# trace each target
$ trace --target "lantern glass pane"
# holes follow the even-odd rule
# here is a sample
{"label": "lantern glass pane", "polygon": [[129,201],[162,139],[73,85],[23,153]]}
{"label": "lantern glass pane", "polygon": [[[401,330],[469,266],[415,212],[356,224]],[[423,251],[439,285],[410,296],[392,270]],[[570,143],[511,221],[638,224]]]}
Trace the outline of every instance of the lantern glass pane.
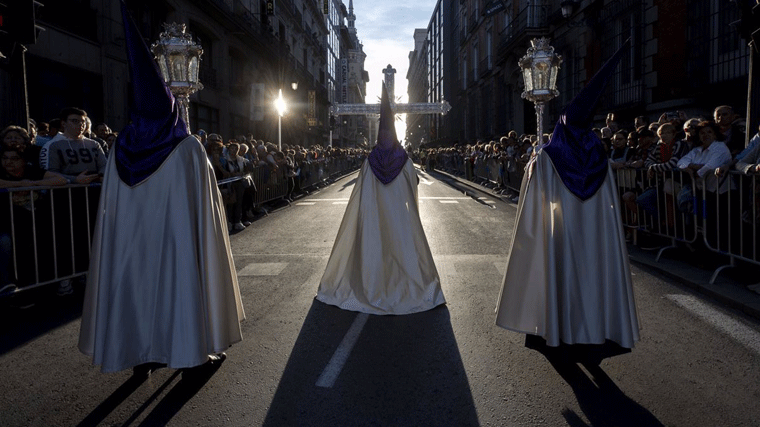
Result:
{"label": "lantern glass pane", "polygon": [[167,83],[170,79],[170,78],[166,63],[166,59],[164,55],[160,55],[159,57],[158,55],[157,61],[159,65],[163,80]]}
{"label": "lantern glass pane", "polygon": [[170,61],[172,73],[172,81],[187,81],[187,64],[184,55],[178,53],[174,53],[170,55]]}
{"label": "lantern glass pane", "polygon": [[199,59],[196,55],[190,58],[189,65],[189,74],[188,78],[191,83],[198,83],[199,65]]}
{"label": "lantern glass pane", "polygon": [[551,68],[550,84],[549,88],[553,90],[554,89],[556,89],[556,81],[559,68],[559,63]]}
{"label": "lantern glass pane", "polygon": [[545,90],[548,88],[549,70],[549,64],[543,60],[539,62],[534,62],[534,90]]}
{"label": "lantern glass pane", "polygon": [[525,91],[528,92],[532,91],[533,89],[532,71],[530,68],[527,68],[523,69],[523,75],[525,86]]}

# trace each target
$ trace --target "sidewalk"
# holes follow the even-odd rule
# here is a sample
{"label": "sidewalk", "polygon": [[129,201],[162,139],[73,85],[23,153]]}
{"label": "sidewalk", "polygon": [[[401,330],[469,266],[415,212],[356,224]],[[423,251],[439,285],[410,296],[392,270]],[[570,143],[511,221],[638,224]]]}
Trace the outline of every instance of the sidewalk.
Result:
{"label": "sidewalk", "polygon": [[[748,286],[760,283],[760,266],[736,260],[735,266],[723,269],[718,275],[713,284],[709,283],[716,269],[721,266],[729,264],[729,257],[714,253],[692,253],[684,248],[665,249],[657,261],[659,250],[644,250],[630,243],[628,249],[631,262],[644,269],[658,273],[708,296],[728,307],[735,309],[760,320],[760,294],[749,289]],[[500,199],[506,203],[512,203],[507,197],[496,194],[489,188],[444,171],[436,170],[434,172],[478,191]]]}

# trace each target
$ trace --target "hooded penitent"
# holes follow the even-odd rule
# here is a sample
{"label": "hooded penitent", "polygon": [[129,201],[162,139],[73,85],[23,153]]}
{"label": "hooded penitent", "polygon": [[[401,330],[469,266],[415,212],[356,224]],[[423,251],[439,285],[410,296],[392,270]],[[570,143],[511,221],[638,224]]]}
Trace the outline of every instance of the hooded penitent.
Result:
{"label": "hooded penitent", "polygon": [[578,95],[566,106],[556,125],[550,141],[542,148],[550,157],[561,180],[570,191],[582,200],[586,200],[595,194],[607,177],[608,160],[601,142],[591,128],[593,115],[601,95],[623,54],[629,50],[630,38],[601,68]]}
{"label": "hooded penitent", "polygon": [[403,168],[408,158],[406,151],[401,146],[396,135],[394,120],[395,116],[391,108],[387,91],[384,82],[382,88],[381,108],[378,133],[377,143],[371,152],[368,157],[369,163],[372,170],[375,175],[383,184],[387,184],[394,180]]}
{"label": "hooded penitent", "polygon": [[137,185],[158,169],[177,145],[188,136],[187,126],[181,118],[178,105],[162,78],[152,54],[139,33],[122,0],[121,5],[132,85],[133,101],[130,112],[131,123],[118,135],[115,145],[116,167],[121,180],[131,186]]}

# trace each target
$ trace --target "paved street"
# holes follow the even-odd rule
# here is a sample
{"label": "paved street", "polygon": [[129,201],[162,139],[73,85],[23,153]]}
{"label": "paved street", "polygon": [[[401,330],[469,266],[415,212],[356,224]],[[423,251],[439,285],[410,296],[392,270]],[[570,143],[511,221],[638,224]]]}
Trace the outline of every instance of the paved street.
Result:
{"label": "paved street", "polygon": [[721,305],[652,271],[632,266],[642,339],[631,353],[604,360],[599,366],[570,363],[524,347],[524,336],[494,326],[494,307],[500,290],[517,206],[469,189],[443,175],[422,173],[419,188],[422,221],[441,277],[447,304],[425,313],[405,316],[371,316],[345,311],[313,300],[355,179],[355,172],[329,186],[265,216],[231,238],[247,320],[242,324],[244,341],[230,348],[226,362],[214,373],[190,376],[171,369],[161,369],[142,382],[131,377],[131,371],[104,375],[77,349],[82,289],[70,298],[51,298],[28,310],[4,312],[0,349],[0,424],[4,426],[151,425],[196,426],[699,426],[760,426],[760,323]]}

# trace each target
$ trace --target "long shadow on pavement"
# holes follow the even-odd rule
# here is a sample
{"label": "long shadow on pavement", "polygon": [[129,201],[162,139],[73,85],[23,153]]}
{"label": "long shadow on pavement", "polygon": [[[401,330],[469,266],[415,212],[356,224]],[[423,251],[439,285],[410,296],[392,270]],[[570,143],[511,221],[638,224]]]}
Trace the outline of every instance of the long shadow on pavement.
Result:
{"label": "long shadow on pavement", "polygon": [[[577,361],[556,353],[544,354],[554,368],[573,390],[578,401],[579,405],[589,422],[588,424],[575,412],[567,408],[561,411],[569,426],[577,427],[596,426],[602,426],[637,427],[642,426],[655,427],[663,425],[651,412],[627,396],[601,368],[597,363],[583,362],[579,365]],[[582,370],[580,365],[584,367],[590,376]]]}
{"label": "long shadow on pavement", "polygon": [[283,374],[263,425],[268,426],[324,426],[328,425],[399,426],[475,426],[479,425],[470,388],[451,324],[448,309],[444,306],[426,312],[401,316],[370,316],[359,336],[343,368],[331,388],[316,387],[317,381],[338,347],[358,313],[338,309],[315,300],[305,320]]}
{"label": "long shadow on pavement", "polygon": [[338,192],[344,191],[346,189],[352,186],[357,182],[358,176],[351,179],[342,185]]}
{"label": "long shadow on pavement", "polygon": [[[143,426],[163,426],[169,423],[176,414],[200,391],[216,372],[219,368],[219,364],[215,366],[204,366],[187,369],[176,370],[147,398],[136,408],[124,422],[120,422],[120,426],[129,426],[135,424],[151,406],[155,403],[154,407],[138,425]],[[132,376],[99,405],[79,423],[77,427],[99,426],[145,382],[145,378]]]}

